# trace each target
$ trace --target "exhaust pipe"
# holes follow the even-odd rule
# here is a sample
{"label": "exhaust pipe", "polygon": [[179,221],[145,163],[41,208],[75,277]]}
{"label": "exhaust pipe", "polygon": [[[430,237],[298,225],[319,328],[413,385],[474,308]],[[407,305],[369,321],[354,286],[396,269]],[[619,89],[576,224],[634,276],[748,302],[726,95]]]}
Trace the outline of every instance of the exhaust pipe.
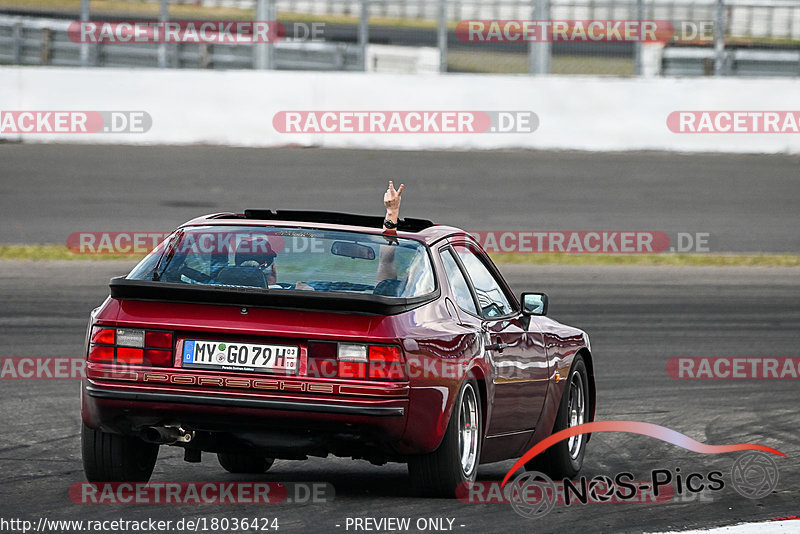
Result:
{"label": "exhaust pipe", "polygon": [[142,439],[147,442],[158,444],[173,444],[177,442],[183,443],[187,443],[191,441],[194,435],[194,431],[186,431],[180,427],[168,426],[163,427],[147,427],[142,432]]}

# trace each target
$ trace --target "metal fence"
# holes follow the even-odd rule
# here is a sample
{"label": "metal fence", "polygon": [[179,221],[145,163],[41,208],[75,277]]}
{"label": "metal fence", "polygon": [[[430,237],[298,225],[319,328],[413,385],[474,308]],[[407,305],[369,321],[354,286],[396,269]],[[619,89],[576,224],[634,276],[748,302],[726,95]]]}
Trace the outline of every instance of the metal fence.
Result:
{"label": "metal fence", "polygon": [[[725,2],[731,30],[734,34],[777,37],[800,36],[800,6],[796,0],[743,0]],[[524,19],[530,17],[532,6],[530,0],[447,0],[447,15],[450,22],[468,19]],[[632,0],[552,0],[551,13],[555,19],[626,19],[636,16],[636,2]],[[646,3],[645,17],[652,19],[677,20],[709,20],[714,16],[715,0],[659,0]],[[400,19],[437,20],[440,12],[439,0],[371,0],[370,13],[377,17]],[[347,16],[358,17],[361,9],[361,0],[276,0],[277,12],[305,14],[319,16]],[[227,7],[243,9],[254,9],[258,0],[168,0],[168,4],[210,7]],[[144,2],[157,4],[162,0],[122,0],[131,4]]]}
{"label": "metal fence", "polygon": [[[324,41],[288,41],[259,45],[211,44],[78,44],[66,37],[66,22],[0,17],[0,63],[105,66],[149,66],[199,68],[246,68],[370,70],[371,45],[392,45],[406,50],[423,49],[438,51],[440,72],[510,73],[525,74],[685,75],[800,76],[800,0],[110,0],[127,13],[141,13],[156,20],[183,19],[214,19],[222,16],[254,20],[319,21],[325,24]],[[652,20],[669,22],[676,32],[667,43],[605,42],[465,42],[456,31],[459,21],[478,20]],[[89,0],[81,0],[80,20],[93,20]],[[708,31],[702,35],[689,35],[700,27]]]}
{"label": "metal fence", "polygon": [[[732,36],[783,39],[800,39],[800,3],[796,0],[727,0],[723,3],[727,34]],[[449,23],[469,19],[527,19],[533,17],[535,4],[528,0],[446,0],[444,12]],[[637,4],[635,0],[551,0],[549,9],[552,19],[580,20],[633,19],[637,16]],[[717,0],[654,0],[644,2],[644,17],[653,20],[667,20],[672,22],[716,20]],[[373,17],[388,19],[416,21],[438,21],[442,11],[439,0],[368,0],[368,14]],[[361,11],[361,0],[274,0],[277,13],[359,18]],[[206,7],[221,7],[251,10],[256,8],[259,0],[167,0],[169,4]],[[162,0],[121,0],[133,5],[142,3],[159,4]]]}
{"label": "metal fence", "polygon": [[[151,67],[221,69],[246,69],[257,68],[260,58],[255,52],[253,44],[215,44],[193,43],[160,44],[156,43],[107,44],[99,43],[90,46],[72,41],[68,35],[69,21],[40,18],[0,16],[0,64],[109,67]],[[322,42],[300,42],[282,41],[268,46],[272,49],[273,68],[289,70],[362,70],[363,62],[360,49],[354,44]]]}

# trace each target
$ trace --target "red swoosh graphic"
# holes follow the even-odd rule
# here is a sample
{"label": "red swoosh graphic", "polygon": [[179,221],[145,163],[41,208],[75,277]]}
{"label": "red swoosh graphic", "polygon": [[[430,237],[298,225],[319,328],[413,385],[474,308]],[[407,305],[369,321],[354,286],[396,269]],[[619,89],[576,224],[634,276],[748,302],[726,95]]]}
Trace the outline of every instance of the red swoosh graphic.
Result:
{"label": "red swoosh graphic", "polygon": [[757,450],[784,456],[780,451],[763,445],[753,444],[712,445],[701,443],[676,431],[656,424],[632,421],[602,421],[581,424],[555,433],[538,443],[522,456],[510,469],[501,483],[501,487],[505,485],[514,472],[527,462],[551,446],[565,439],[582,434],[605,432],[624,432],[644,435],[664,441],[698,453],[707,454],[716,454],[732,452],[743,450]]}

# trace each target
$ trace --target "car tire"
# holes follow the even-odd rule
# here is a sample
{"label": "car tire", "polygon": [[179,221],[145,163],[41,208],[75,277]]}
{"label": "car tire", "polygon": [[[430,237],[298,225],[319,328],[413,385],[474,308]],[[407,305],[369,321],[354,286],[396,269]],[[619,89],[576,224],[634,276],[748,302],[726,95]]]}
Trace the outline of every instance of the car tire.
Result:
{"label": "car tire", "polygon": [[231,473],[244,474],[264,474],[273,464],[275,459],[262,456],[237,453],[217,453],[217,457],[220,464],[225,470]]}
{"label": "car tire", "polygon": [[473,379],[463,383],[460,389],[443,439],[439,447],[433,453],[411,456],[408,463],[408,469],[413,487],[421,493],[434,496],[453,497],[459,485],[476,479],[480,456],[482,433],[482,409],[477,384]]}
{"label": "car tire", "polygon": [[[563,393],[552,434],[560,431],[589,421],[588,417],[591,413],[588,375],[585,364],[581,356],[577,354],[569,371],[569,377]],[[524,465],[528,471],[539,471],[548,475],[553,479],[562,479],[575,477],[582,467],[588,435],[583,434],[560,441],[538,455]]]}
{"label": "car tire", "polygon": [[82,430],[82,456],[85,475],[89,482],[148,482],[151,476],[157,459],[159,445],[145,442],[137,437],[109,433],[89,428],[84,424]]}

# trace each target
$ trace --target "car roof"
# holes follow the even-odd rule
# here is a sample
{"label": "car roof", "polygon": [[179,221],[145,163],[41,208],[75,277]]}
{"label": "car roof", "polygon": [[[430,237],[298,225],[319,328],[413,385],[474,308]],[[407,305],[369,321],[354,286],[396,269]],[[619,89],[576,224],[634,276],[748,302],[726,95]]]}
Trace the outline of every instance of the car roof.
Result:
{"label": "car roof", "polygon": [[[193,226],[243,226],[281,227],[298,228],[312,228],[347,231],[377,235],[382,235],[388,233],[382,226],[382,217],[333,212],[311,211],[294,211],[246,210],[242,213],[224,212],[205,215],[188,221],[179,227],[183,228]],[[467,234],[464,230],[453,226],[439,225],[427,220],[406,218],[399,221],[398,230],[388,232],[398,237],[416,240],[431,245],[446,237]]]}

